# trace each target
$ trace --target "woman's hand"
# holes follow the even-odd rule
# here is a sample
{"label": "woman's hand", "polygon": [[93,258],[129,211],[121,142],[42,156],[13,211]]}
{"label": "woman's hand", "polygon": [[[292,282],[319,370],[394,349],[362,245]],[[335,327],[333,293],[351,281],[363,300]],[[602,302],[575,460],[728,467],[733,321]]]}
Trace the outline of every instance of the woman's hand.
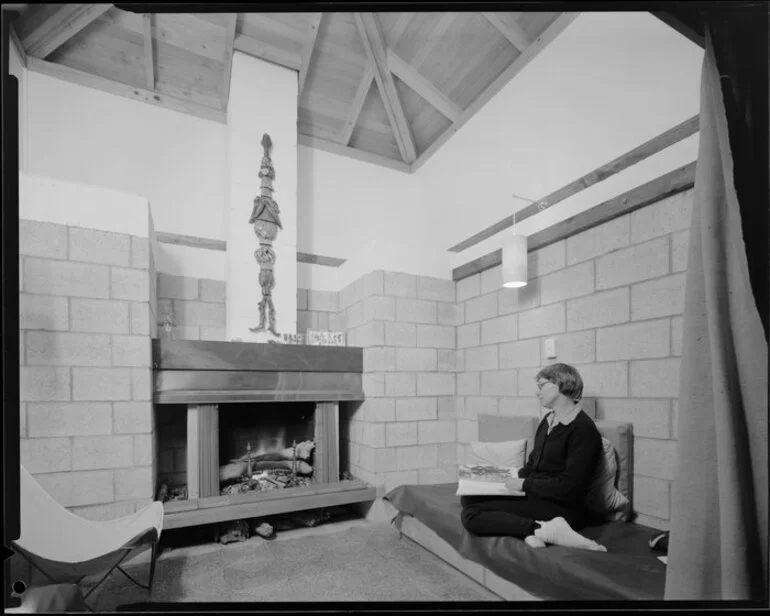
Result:
{"label": "woman's hand", "polygon": [[511,477],[505,480],[505,485],[508,491],[512,493],[516,493],[523,492],[523,487],[524,479]]}

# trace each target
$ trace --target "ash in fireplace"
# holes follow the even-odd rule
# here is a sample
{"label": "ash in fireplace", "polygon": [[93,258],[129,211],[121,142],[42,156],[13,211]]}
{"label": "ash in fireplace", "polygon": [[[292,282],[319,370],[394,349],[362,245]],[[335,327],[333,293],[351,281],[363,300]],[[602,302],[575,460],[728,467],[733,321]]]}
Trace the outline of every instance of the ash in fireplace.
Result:
{"label": "ash in fireplace", "polygon": [[257,491],[266,491],[291,487],[310,485],[313,472],[312,455],[315,445],[311,439],[273,452],[254,454],[249,443],[245,455],[220,467],[220,493],[224,495]]}

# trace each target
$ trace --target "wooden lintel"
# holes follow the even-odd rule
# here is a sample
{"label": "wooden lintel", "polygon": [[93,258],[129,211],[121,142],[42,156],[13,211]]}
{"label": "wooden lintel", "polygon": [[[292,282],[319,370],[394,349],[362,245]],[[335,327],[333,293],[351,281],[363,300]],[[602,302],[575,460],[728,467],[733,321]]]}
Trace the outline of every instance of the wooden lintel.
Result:
{"label": "wooden lintel", "polygon": [[362,108],[366,97],[371,87],[371,84],[374,77],[370,66],[367,65],[357,91],[341,134],[339,138],[340,144],[344,146],[348,145]]}
{"label": "wooden lintel", "polygon": [[346,146],[323,139],[300,133],[298,136],[298,144],[345,156],[378,165],[388,167],[401,172],[410,173],[412,172],[410,165],[398,160]]}
{"label": "wooden lintel", "polygon": [[229,99],[230,84],[231,80],[234,46],[237,28],[238,14],[229,14],[225,36],[225,55],[223,60],[225,68],[223,79],[220,90],[220,96],[222,103],[225,108]]}
{"label": "wooden lintel", "polygon": [[390,49],[387,53],[388,67],[397,77],[450,120],[454,122],[462,113],[462,109],[458,106],[428,80]]}
{"label": "wooden lintel", "polygon": [[308,73],[313,51],[316,41],[323,13],[317,13],[310,16],[306,34],[306,38],[301,55],[301,65],[298,78],[298,96],[302,95]]}
{"label": "wooden lintel", "polygon": [[297,252],[297,262],[332,267],[339,267],[346,262],[346,259],[301,252]]}
{"label": "wooden lintel", "polygon": [[235,38],[234,43],[234,49],[246,54],[290,69],[299,71],[301,67],[301,57],[296,53],[284,50],[246,35],[242,34],[238,34]]}
{"label": "wooden lintel", "polygon": [[187,235],[159,232],[155,232],[156,240],[161,243],[178,245],[190,247],[222,251],[226,251],[227,247],[226,241]]}
{"label": "wooden lintel", "polygon": [[144,102],[168,109],[224,124],[226,124],[226,116],[224,111],[150,91],[146,89],[132,86],[100,77],[59,64],[28,56],[27,66],[29,70],[112,94],[138,101]]}
{"label": "wooden lintel", "polygon": [[[516,213],[516,221],[520,222],[572,196],[585,189],[598,183],[694,134],[699,131],[699,116],[696,115],[653,138],[561,188],[534,203],[523,208]],[[457,244],[451,247],[449,251],[458,253],[495,235],[513,224],[512,216],[508,216]]]}
{"label": "wooden lintel", "polygon": [[482,15],[515,47],[522,53],[532,42],[525,31],[517,24],[507,24],[502,21],[496,13],[487,12],[483,12]]}
{"label": "wooden lintel", "polygon": [[413,138],[390,71],[387,64],[386,50],[383,36],[374,14],[370,13],[354,13],[361,40],[366,52],[376,82],[401,155],[405,162],[412,163],[416,157],[416,150]]}
{"label": "wooden lintel", "polygon": [[412,165],[413,172],[418,169],[453,135],[506,85],[573,21],[577,18],[578,12],[564,12],[523,51],[503,73],[480,95],[466,108],[458,119],[452,124],[429,146],[422,152]]}
{"label": "wooden lintel", "polygon": [[66,4],[60,6],[53,14],[23,37],[22,42],[29,56],[43,59],[49,55],[99,17],[112,8],[112,4]]}
{"label": "wooden lintel", "polygon": [[[618,217],[693,187],[695,178],[696,162],[692,162],[633,189],[553,225],[528,237],[528,252],[534,251]],[[452,280],[457,281],[502,264],[502,250],[498,249],[453,269]]]}
{"label": "wooden lintel", "polygon": [[146,83],[148,91],[155,91],[154,59],[152,28],[153,15],[149,14],[143,14],[143,21],[144,52]]}

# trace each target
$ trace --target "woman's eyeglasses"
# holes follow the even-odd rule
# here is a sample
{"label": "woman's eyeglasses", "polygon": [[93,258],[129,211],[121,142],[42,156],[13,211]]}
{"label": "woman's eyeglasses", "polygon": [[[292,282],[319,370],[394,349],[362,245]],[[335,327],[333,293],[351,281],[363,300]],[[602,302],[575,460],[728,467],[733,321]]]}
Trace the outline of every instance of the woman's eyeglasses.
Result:
{"label": "woman's eyeglasses", "polygon": [[535,383],[539,391],[541,391],[543,388],[544,387],[549,384],[552,384],[552,382],[548,381],[545,381],[541,382]]}

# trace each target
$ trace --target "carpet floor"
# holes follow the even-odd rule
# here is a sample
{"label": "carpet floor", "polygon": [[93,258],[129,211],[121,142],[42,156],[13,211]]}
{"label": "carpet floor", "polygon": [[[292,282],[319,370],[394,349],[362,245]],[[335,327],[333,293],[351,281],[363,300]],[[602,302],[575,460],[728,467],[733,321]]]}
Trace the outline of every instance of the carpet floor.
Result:
{"label": "carpet floor", "polygon": [[[325,524],[314,528],[302,528],[280,533],[271,542],[255,536],[246,541],[222,545],[213,541],[163,550],[157,560],[152,593],[136,587],[117,570],[90,595],[88,603],[96,611],[114,611],[118,606],[146,602],[227,602],[410,601],[496,601],[500,598],[399,533],[391,523],[358,520]],[[124,567],[132,576],[144,584],[148,574],[148,558]]]}

